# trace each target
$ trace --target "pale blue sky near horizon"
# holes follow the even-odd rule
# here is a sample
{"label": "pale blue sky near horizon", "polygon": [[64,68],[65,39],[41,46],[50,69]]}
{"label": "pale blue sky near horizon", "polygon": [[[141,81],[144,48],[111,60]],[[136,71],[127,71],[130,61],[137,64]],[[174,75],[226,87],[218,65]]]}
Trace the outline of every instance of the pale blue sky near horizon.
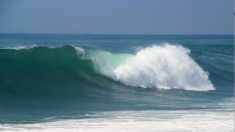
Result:
{"label": "pale blue sky near horizon", "polygon": [[0,0],[0,33],[46,33],[69,34],[234,34],[234,0]]}

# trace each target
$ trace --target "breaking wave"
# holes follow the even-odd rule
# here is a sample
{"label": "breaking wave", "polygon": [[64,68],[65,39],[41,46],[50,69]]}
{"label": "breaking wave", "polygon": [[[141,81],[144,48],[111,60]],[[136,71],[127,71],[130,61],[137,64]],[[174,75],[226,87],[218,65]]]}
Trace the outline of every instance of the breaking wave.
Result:
{"label": "breaking wave", "polygon": [[207,91],[215,89],[209,78],[208,73],[203,70],[190,56],[190,51],[184,47],[168,44],[164,44],[159,46],[153,46],[142,49],[135,54],[127,53],[113,53],[106,51],[96,49],[67,46],[54,48],[42,47],[34,47],[19,49],[0,49],[0,93],[1,97],[28,97],[39,98],[47,96],[49,97],[54,96],[62,98],[68,96],[69,98],[76,97],[90,96],[94,97],[98,96],[98,93],[106,93],[107,96],[111,89],[120,89],[128,87],[154,88],[159,89],[179,89],[197,91]]}

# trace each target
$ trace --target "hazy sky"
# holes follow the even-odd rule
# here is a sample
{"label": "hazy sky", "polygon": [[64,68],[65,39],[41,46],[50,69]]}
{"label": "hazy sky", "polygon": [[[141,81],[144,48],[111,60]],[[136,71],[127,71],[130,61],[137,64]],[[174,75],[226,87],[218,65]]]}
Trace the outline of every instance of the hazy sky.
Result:
{"label": "hazy sky", "polygon": [[234,9],[234,5],[233,0],[0,0],[0,32],[21,33],[77,33],[110,34],[233,34],[234,26],[234,19],[233,15]]}

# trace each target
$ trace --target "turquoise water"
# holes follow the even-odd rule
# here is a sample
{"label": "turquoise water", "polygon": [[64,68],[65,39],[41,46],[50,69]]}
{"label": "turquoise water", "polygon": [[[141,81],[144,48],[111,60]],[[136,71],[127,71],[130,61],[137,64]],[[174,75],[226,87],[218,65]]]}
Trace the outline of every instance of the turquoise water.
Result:
{"label": "turquoise water", "polygon": [[172,111],[190,111],[195,110],[202,111],[231,111],[232,105],[220,105],[223,104],[232,104],[234,93],[234,45],[233,36],[227,35],[117,35],[44,35],[22,34],[0,34],[0,119],[1,123],[20,123],[25,122],[29,123],[45,121],[46,118],[52,121],[60,119],[76,119],[93,118],[93,116],[87,116],[87,114],[92,115],[97,112],[106,112],[113,111],[117,112],[130,111],[147,111],[149,110],[157,112]]}

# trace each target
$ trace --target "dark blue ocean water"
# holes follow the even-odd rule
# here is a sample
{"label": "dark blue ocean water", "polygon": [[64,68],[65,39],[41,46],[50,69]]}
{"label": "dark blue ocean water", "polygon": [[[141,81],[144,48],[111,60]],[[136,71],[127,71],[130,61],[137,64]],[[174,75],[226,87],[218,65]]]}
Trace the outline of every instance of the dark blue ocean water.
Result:
{"label": "dark blue ocean water", "polygon": [[198,110],[211,109],[212,111],[221,110],[228,110],[227,106],[220,105],[224,103],[233,103],[234,89],[234,44],[233,35],[51,35],[29,34],[0,34],[0,120],[4,122],[37,121],[50,117],[86,118],[86,114],[99,111],[153,110],[159,111],[172,110]]}

